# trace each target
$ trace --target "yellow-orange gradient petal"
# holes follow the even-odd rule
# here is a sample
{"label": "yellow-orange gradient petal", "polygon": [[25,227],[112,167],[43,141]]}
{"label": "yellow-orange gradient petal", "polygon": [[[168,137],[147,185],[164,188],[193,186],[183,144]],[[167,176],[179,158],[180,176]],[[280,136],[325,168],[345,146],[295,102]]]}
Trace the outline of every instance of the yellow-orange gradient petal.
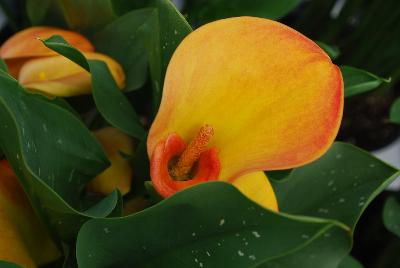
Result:
{"label": "yellow-orange gradient petal", "polygon": [[121,152],[129,155],[133,155],[133,143],[131,138],[116,128],[108,127],[97,131],[94,133],[99,142],[101,143],[111,163],[111,166],[97,176],[89,183],[87,187],[89,191],[99,193],[105,195],[110,194],[114,189],[119,189],[123,195],[130,191],[133,172],[130,162],[121,156]]}
{"label": "yellow-orange gradient petal", "polygon": [[148,141],[148,151],[150,158],[157,144],[171,133],[176,133],[188,142],[204,124],[212,125],[214,133],[209,146],[218,148],[221,167],[220,180],[231,180],[250,171],[285,169],[303,165],[321,156],[332,143],[336,135],[341,121],[343,105],[343,82],[339,68],[332,63],[328,55],[312,41],[296,31],[280,23],[265,19],[248,17],[238,17],[213,22],[201,27],[186,37],[176,50],[169,64],[165,79],[161,105],[150,131]]}
{"label": "yellow-orange gradient petal", "polygon": [[276,197],[273,189],[266,175],[261,171],[250,173],[245,175],[241,176],[233,181],[232,184],[237,188],[248,198],[254,202],[257,203],[265,208],[275,211],[278,211],[278,205]]}
{"label": "yellow-orange gradient petal", "polygon": [[[27,61],[22,67],[19,74],[18,80],[24,87],[41,92],[51,96],[57,96],[66,97],[85,94],[89,94],[91,91],[91,78],[89,73],[81,67],[63,56],[53,56],[35,59]],[[104,61],[107,65],[119,88],[124,88],[125,76],[122,67],[113,59],[105,55],[98,53],[88,52],[90,53],[83,53],[87,59],[98,60]]]}
{"label": "yellow-orange gradient petal", "polygon": [[89,52],[94,51],[93,45],[82,35],[78,33],[57,28],[51,27],[31,27],[17,33],[8,39],[0,48],[0,57],[7,60],[9,59],[39,57],[43,56],[56,55],[56,52],[53,51],[45,46],[38,38],[46,39],[54,35],[60,35],[70,44],[83,52]]}
{"label": "yellow-orange gradient petal", "polygon": [[36,216],[16,177],[6,161],[0,161],[0,253],[0,259],[10,261],[18,264],[24,267],[33,267],[50,262],[60,257],[60,253],[56,246],[45,229]]}

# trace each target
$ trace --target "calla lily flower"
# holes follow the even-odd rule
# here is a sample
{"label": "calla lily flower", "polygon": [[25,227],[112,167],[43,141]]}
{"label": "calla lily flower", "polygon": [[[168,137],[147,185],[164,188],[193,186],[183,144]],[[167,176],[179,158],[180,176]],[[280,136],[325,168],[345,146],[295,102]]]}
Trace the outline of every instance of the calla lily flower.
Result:
{"label": "calla lily flower", "polygon": [[0,248],[0,259],[16,263],[24,267],[36,267],[39,265],[45,264],[55,260],[61,256],[59,251],[55,244],[51,239],[48,233],[35,214],[22,188],[19,184],[18,180],[7,161],[3,160],[0,163]]}
{"label": "calla lily flower", "polygon": [[5,60],[11,74],[18,79],[21,84],[27,88],[52,96],[68,97],[77,95],[88,94],[91,92],[91,81],[90,74],[81,67],[50,49],[45,46],[38,38],[45,39],[55,35],[60,35],[73,46],[80,50],[88,59],[104,61],[107,65],[117,84],[120,88],[124,88],[125,77],[123,69],[116,61],[109,57],[99,53],[95,53],[93,45],[83,36],[78,33],[51,27],[32,27],[17,33],[6,41],[2,46],[0,50],[0,57]]}
{"label": "calla lily flower", "polygon": [[265,19],[249,17],[240,17],[215,21],[199,28],[185,38],[174,53],[167,69],[160,108],[150,130],[147,145],[151,166],[151,177],[154,187],[165,198],[178,191],[201,182],[218,180],[232,183],[249,198],[263,206],[274,210],[278,208],[273,190],[266,177],[262,171],[287,169],[301,166],[317,159],[329,148],[336,136],[341,121],[343,106],[343,80],[339,68],[331,62],[329,56],[312,41],[296,31],[280,23]]}
{"label": "calla lily flower", "polygon": [[102,194],[103,195],[109,195],[114,189],[119,189],[122,195],[124,195],[130,191],[133,172],[132,168],[128,160],[124,159],[121,153],[129,155],[133,154],[133,143],[131,138],[116,128],[108,127],[94,132],[94,134],[103,147],[111,163],[110,167],[105,170],[94,178],[87,186],[88,191]]}

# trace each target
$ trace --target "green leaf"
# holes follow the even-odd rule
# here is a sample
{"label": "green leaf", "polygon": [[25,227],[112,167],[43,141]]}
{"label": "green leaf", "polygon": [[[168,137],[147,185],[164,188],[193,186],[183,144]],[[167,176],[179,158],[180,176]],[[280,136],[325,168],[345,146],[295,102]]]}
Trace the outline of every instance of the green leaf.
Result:
{"label": "green leaf", "polygon": [[400,203],[393,197],[391,197],[386,200],[384,207],[383,214],[383,221],[386,228],[391,232],[400,237]]}
{"label": "green leaf", "polygon": [[151,8],[145,9],[135,10],[120,17],[108,25],[101,31],[96,34],[94,38],[94,43],[97,50],[112,57],[120,63],[125,71],[126,79],[126,91],[136,90],[143,86],[147,77],[147,68],[148,64],[146,48],[143,38],[149,38],[149,32],[153,31],[149,27],[148,20],[155,16],[155,10]]}
{"label": "green leaf", "polygon": [[345,97],[349,97],[370,91],[378,87],[383,83],[388,83],[392,80],[379,77],[373,74],[363,70],[348,66],[341,66],[340,68],[343,76],[344,82],[344,93]]}
{"label": "green leaf", "polygon": [[148,0],[137,0],[133,1],[129,0],[111,0],[113,7],[114,11],[119,15],[122,15],[131,11],[135,9],[144,8],[148,4]]}
{"label": "green leaf", "polygon": [[148,54],[150,73],[152,79],[153,93],[153,109],[155,113],[158,109],[158,107],[161,100],[162,88],[168,63],[173,53],[184,37],[190,33],[192,29],[185,19],[171,2],[170,0],[153,0],[149,6],[155,8],[153,19],[149,20],[150,31],[146,46],[149,47]]}
{"label": "green leaf", "polygon": [[255,0],[251,1],[231,0],[215,0],[211,1],[189,1],[188,5],[185,11],[188,13],[189,20],[196,25],[201,25],[208,22],[229,17],[244,16],[251,16],[267,18],[276,20],[286,15],[293,10],[300,4],[301,0],[282,0],[278,1],[270,0]]}
{"label": "green leaf", "polygon": [[338,47],[336,46],[329,45],[325,43],[320,41],[316,41],[316,42],[328,55],[331,59],[335,59],[340,55],[340,51]]}
{"label": "green leaf", "polygon": [[122,64],[127,75],[127,91],[134,90],[142,87],[146,80],[147,70],[148,64],[152,80],[153,94],[153,110],[156,111],[161,99],[163,81],[168,63],[173,53],[184,37],[192,31],[190,26],[172,3],[168,0],[153,0],[148,4],[148,8],[131,11],[114,21],[97,34],[94,39],[95,44],[99,51],[109,55],[118,60]]}
{"label": "green leaf", "polygon": [[[0,116],[2,120],[0,127],[0,147],[16,173],[21,183],[37,211],[63,240],[73,239],[84,221],[93,217],[104,217],[111,214],[120,206],[121,198],[119,192],[114,192],[91,208],[83,206],[81,195],[86,183],[107,167],[108,161],[99,143],[78,118],[58,103],[38,94],[34,94],[24,90],[14,79],[4,72],[0,72]],[[88,210],[87,214],[84,210]]]}
{"label": "green leaf", "polygon": [[280,181],[272,181],[274,189],[278,199],[280,211],[291,214],[302,215],[337,220],[347,225],[353,230],[360,216],[369,203],[397,177],[399,173],[396,169],[388,165],[369,154],[354,146],[342,143],[335,143],[325,155],[318,160],[306,166],[294,169],[287,179]]}
{"label": "green leaf", "polygon": [[99,111],[107,122],[128,134],[140,140],[144,139],[146,133],[140,123],[137,115],[129,101],[119,89],[105,63],[97,60],[86,60],[83,54],[73,47],[68,44],[61,36],[53,36],[43,42],[46,46],[76,63],[85,69],[91,72],[92,78],[92,94],[96,105]]}
{"label": "green leaf", "polygon": [[339,268],[363,268],[363,265],[356,260],[356,259],[349,255],[342,260],[342,261],[338,267]]}
{"label": "green leaf", "polygon": [[390,109],[390,121],[394,123],[400,124],[400,98],[397,98],[392,105]]}
{"label": "green leaf", "polygon": [[[294,261],[302,256],[308,259],[301,262],[310,265],[301,267],[336,267],[350,248],[351,240],[346,227],[334,221],[282,215],[264,209],[247,199],[232,185],[220,182],[212,182],[198,185],[178,193],[150,208],[136,214],[122,218],[92,220],[83,226],[78,236],[77,245],[77,257],[79,266],[86,267],[210,267],[253,267],[264,262],[268,267],[285,260],[281,258],[286,255]],[[322,256],[330,266],[319,266]],[[315,255],[309,257],[311,250]]]}

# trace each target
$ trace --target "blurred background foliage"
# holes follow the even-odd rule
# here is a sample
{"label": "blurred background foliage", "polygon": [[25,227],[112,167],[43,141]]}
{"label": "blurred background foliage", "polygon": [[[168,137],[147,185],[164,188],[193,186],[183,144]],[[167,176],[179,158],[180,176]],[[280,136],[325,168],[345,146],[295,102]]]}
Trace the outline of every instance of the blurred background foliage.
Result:
{"label": "blurred background foliage", "polygon": [[[319,42],[320,46],[329,51],[336,64],[350,66],[366,70],[380,77],[391,79],[390,83],[381,82],[363,93],[346,98],[344,118],[338,139],[349,142],[368,150],[381,148],[399,137],[400,129],[400,47],[400,1],[394,0],[261,0],[246,1],[242,0],[184,0],[175,2],[193,28],[214,20],[229,17],[246,15],[276,19],[294,28],[314,40]],[[39,25],[43,23],[65,27],[82,29],[89,36],[125,13],[125,11],[149,6],[149,0],[75,0],[0,0],[0,6],[8,20],[0,35],[2,42],[13,33],[32,24]],[[355,234],[355,245],[352,253],[365,267],[382,268],[400,267],[400,260],[398,254],[400,250],[400,238],[396,236],[395,225],[391,223],[390,211],[398,209],[394,200],[390,198],[383,211],[385,201],[389,196],[399,199],[400,193],[384,192],[370,206],[362,217]],[[137,85],[139,90],[129,92],[128,96],[140,114],[148,114],[154,105],[137,101],[149,95],[150,84],[149,79]],[[87,112],[84,104],[92,102],[86,96],[70,99],[71,104],[80,112]],[[98,119],[95,115],[90,121],[91,126],[95,128]],[[144,125],[149,124],[146,118],[141,118]],[[363,75],[360,80],[366,79]]]}

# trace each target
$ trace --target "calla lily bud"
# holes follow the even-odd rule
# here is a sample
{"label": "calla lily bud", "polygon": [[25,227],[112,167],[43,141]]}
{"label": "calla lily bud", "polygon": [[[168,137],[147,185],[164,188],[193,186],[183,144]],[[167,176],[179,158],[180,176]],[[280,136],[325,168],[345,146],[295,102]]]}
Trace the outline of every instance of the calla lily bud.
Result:
{"label": "calla lily bud", "polygon": [[29,202],[14,173],[10,167],[7,161],[4,160],[0,162],[0,242],[0,259],[12,262],[20,265],[23,267],[36,267],[40,265],[48,263],[55,260],[60,257],[60,252],[39,220],[33,210]]}
{"label": "calla lily bud", "polygon": [[87,186],[87,191],[98,193],[105,195],[109,194],[114,190],[118,188],[123,195],[129,192],[131,187],[131,180],[133,173],[132,168],[128,160],[127,160],[120,154],[123,153],[129,155],[133,153],[133,143],[130,137],[115,128],[109,127],[94,132],[95,136],[102,145],[111,163],[110,167],[105,170],[94,178]]}
{"label": "calla lily bud", "polygon": [[[29,60],[22,67],[19,73],[18,80],[26,88],[44,93],[47,95],[54,96],[66,97],[85,94],[89,94],[91,91],[91,76],[87,71],[75,63],[62,56],[54,56],[50,57],[47,57]],[[124,88],[125,76],[122,68],[116,61],[109,57],[99,53],[90,52],[88,53],[83,53],[87,59],[104,61],[107,65],[119,88]]]}
{"label": "calla lily bud", "polygon": [[9,38],[0,48],[0,55],[2,59],[29,58],[56,55],[57,53],[43,45],[43,43],[37,38],[46,39],[54,35],[60,35],[69,43],[81,51],[86,52],[94,51],[93,45],[81,34],[74,32],[52,27],[31,27],[17,33]]}
{"label": "calla lily bud", "polygon": [[15,77],[17,77],[20,68],[26,60],[33,58],[55,55],[58,54],[47,47],[37,38],[46,39],[54,35],[60,35],[73,46],[83,52],[89,52],[94,51],[93,45],[81,34],[74,32],[52,27],[31,27],[17,33],[8,39],[0,48],[0,57],[6,61],[10,72]]}

